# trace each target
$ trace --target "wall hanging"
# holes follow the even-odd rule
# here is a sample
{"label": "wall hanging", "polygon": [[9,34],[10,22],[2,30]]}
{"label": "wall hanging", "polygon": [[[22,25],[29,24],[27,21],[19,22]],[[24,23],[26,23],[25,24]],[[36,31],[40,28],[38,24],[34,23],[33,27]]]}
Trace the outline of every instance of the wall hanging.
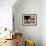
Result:
{"label": "wall hanging", "polygon": [[37,24],[37,14],[22,14],[22,25],[27,26],[36,26]]}

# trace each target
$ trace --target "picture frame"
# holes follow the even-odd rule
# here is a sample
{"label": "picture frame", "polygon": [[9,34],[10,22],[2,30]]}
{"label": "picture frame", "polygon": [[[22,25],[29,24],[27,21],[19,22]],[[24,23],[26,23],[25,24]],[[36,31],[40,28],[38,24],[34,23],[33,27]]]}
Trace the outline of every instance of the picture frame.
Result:
{"label": "picture frame", "polygon": [[37,24],[37,14],[22,14],[22,25],[25,26],[36,26]]}

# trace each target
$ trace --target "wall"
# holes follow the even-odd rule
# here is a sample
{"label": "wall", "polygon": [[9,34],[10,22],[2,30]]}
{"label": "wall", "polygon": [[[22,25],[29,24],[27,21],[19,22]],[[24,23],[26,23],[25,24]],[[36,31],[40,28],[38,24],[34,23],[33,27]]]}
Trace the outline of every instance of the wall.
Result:
{"label": "wall", "polygon": [[40,24],[41,26],[40,25],[41,31],[41,38],[42,46],[46,46],[46,0],[41,0],[41,13],[40,20]]}
{"label": "wall", "polygon": [[[36,45],[37,46],[41,46],[41,40],[40,27],[40,13],[41,9],[40,11],[41,7],[41,3],[40,5],[41,1],[39,0],[23,0],[23,2],[21,2],[19,6],[15,7],[13,7],[14,18],[15,22],[14,21],[15,26],[15,30],[19,31],[17,32],[22,32],[23,34],[24,39],[27,39],[25,38],[30,39],[31,39],[35,41]],[[22,26],[22,14],[37,14],[37,26]],[[16,6],[15,4],[14,6]]]}
{"label": "wall", "polygon": [[10,29],[12,29],[12,8],[13,4],[17,1],[15,0],[0,0],[0,27],[6,27]]}

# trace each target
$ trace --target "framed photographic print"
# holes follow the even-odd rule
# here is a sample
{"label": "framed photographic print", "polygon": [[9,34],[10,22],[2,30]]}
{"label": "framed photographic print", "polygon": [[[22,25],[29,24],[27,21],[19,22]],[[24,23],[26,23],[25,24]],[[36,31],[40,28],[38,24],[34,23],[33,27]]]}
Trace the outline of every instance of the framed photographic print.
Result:
{"label": "framed photographic print", "polygon": [[22,14],[22,25],[29,26],[33,26],[37,25],[37,14]]}

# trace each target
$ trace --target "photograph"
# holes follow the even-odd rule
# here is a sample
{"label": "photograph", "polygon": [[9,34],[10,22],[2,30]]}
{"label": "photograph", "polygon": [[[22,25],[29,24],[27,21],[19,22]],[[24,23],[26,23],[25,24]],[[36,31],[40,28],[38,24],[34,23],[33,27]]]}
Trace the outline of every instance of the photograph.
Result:
{"label": "photograph", "polygon": [[22,20],[22,24],[26,26],[27,25],[28,26],[32,26],[37,25],[37,14],[23,14]]}

